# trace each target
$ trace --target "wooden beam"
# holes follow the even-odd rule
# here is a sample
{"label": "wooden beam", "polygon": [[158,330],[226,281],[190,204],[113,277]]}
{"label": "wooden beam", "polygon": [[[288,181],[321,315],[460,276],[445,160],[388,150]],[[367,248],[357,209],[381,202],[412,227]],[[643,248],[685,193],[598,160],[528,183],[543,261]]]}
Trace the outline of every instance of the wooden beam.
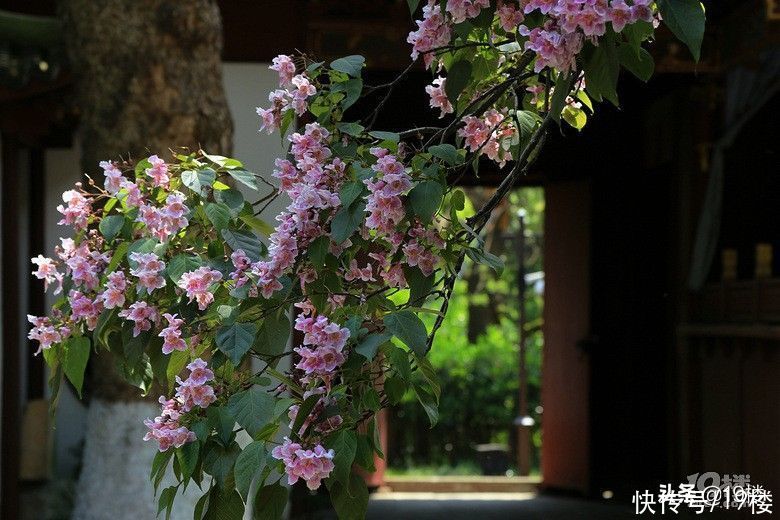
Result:
{"label": "wooden beam", "polygon": [[2,247],[2,271],[0,277],[3,289],[2,307],[3,325],[2,329],[3,355],[2,378],[2,462],[0,470],[0,518],[19,519],[19,487],[18,483],[20,446],[20,347],[22,331],[19,324],[18,296],[20,292],[19,280],[18,221],[18,202],[21,196],[19,181],[19,146],[17,141],[7,134],[2,134],[2,189],[0,195],[2,209],[1,213]]}

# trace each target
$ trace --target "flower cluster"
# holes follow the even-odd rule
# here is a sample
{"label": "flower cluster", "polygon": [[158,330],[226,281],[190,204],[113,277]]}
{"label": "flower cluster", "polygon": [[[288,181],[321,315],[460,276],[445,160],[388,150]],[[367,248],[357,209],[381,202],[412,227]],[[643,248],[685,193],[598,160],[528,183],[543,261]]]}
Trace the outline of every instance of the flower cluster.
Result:
{"label": "flower cluster", "polygon": [[57,328],[53,326],[50,319],[46,317],[39,317],[27,315],[28,322],[33,325],[28,335],[29,339],[35,340],[39,342],[39,347],[35,354],[39,354],[44,349],[50,348],[53,345],[61,342],[66,339],[70,334],[70,329],[64,326]]}
{"label": "flower cluster", "polygon": [[418,27],[416,31],[410,32],[407,38],[407,42],[413,45],[412,58],[416,59],[422,54],[426,66],[430,65],[434,58],[433,51],[448,44],[451,37],[451,26],[448,22],[439,5],[430,1],[423,9],[423,20],[416,22]]}
{"label": "flower cluster", "polygon": [[166,264],[154,253],[140,253],[134,252],[129,255],[130,260],[136,263],[137,267],[130,269],[130,274],[138,278],[138,292],[150,294],[156,289],[164,287],[166,283],[162,274]]}
{"label": "flower cluster", "polygon": [[145,301],[136,301],[118,313],[119,316],[134,323],[133,330],[133,336],[137,337],[141,332],[150,330],[153,324],[159,320],[159,316],[156,307],[150,305]]}
{"label": "flower cluster", "polygon": [[595,43],[597,38],[604,35],[609,22],[615,32],[620,32],[628,25],[639,21],[654,22],[653,0],[633,0],[632,5],[627,5],[624,0],[585,0],[529,0],[524,7],[524,12],[528,14],[537,10],[549,18],[541,27],[530,28],[522,25],[519,28],[520,34],[529,38],[524,47],[533,51],[536,55],[535,70],[539,71],[548,66],[563,71],[572,70],[575,66],[575,57],[581,51],[586,38]]}
{"label": "flower cluster", "polygon": [[168,326],[162,329],[158,336],[163,338],[164,342],[161,349],[163,354],[169,354],[175,350],[178,351],[187,351],[187,344],[181,336],[182,333],[181,328],[184,322],[183,320],[178,318],[176,314],[164,313],[161,315],[168,322]]}
{"label": "flower cluster", "polygon": [[308,98],[316,94],[317,90],[305,73],[295,75],[295,66],[291,58],[285,55],[275,57],[269,69],[279,72],[279,83],[282,88],[273,91],[269,94],[270,108],[266,109],[259,107],[255,110],[262,120],[260,131],[265,129],[269,134],[280,128],[285,112],[293,110],[296,115],[303,115],[308,110]]}
{"label": "flower cluster", "polygon": [[349,330],[329,321],[326,316],[320,315],[314,316],[312,312],[303,312],[296,317],[295,329],[304,333],[303,346],[295,348],[295,352],[302,358],[295,367],[305,372],[307,378],[317,376],[328,384],[339,366],[345,361],[343,350],[350,335]]}
{"label": "flower cluster", "polygon": [[190,371],[189,377],[183,381],[177,377],[178,385],[175,398],[167,400],[163,395],[158,399],[162,407],[161,414],[153,420],[147,419],[143,422],[149,430],[143,440],[156,440],[159,445],[159,451],[165,451],[171,447],[179,448],[186,443],[195,441],[195,434],[179,423],[183,413],[192,411],[195,406],[206,408],[216,400],[214,389],[208,382],[214,380],[214,372],[207,367],[207,363],[198,357],[185,367]]}
{"label": "flower cluster", "polygon": [[288,477],[288,483],[293,486],[299,479],[303,479],[309,489],[314,490],[319,488],[322,480],[328,477],[335,467],[333,461],[335,454],[333,450],[327,450],[319,444],[315,445],[312,449],[304,449],[300,444],[296,443],[285,437],[283,444],[275,447],[272,451],[272,456],[278,460],[283,460],[285,467],[285,471]]}
{"label": "flower cluster", "polygon": [[458,130],[458,135],[464,138],[464,144],[469,151],[485,155],[502,166],[512,158],[509,149],[517,135],[515,125],[501,112],[495,109],[489,109],[482,117],[468,116],[463,119],[465,125]]}
{"label": "flower cluster", "polygon": [[446,78],[439,76],[438,78],[434,79],[431,85],[426,86],[425,90],[430,97],[430,104],[431,108],[436,108],[440,109],[440,117],[445,117],[443,116],[454,111],[453,107],[445,92]]}
{"label": "flower cluster", "polygon": [[190,302],[196,301],[200,310],[205,310],[214,300],[214,296],[210,289],[213,285],[221,280],[222,276],[221,272],[206,266],[202,266],[193,271],[183,273],[177,285],[184,290]]}
{"label": "flower cluster", "polygon": [[366,197],[367,201],[366,210],[370,213],[365,223],[367,228],[375,230],[382,235],[388,236],[396,232],[396,226],[406,216],[401,196],[407,192],[412,186],[411,180],[405,171],[404,166],[398,159],[385,148],[375,147],[369,151],[377,158],[377,162],[371,168],[382,176],[375,181],[367,178],[364,182],[371,193]]}
{"label": "flower cluster", "polygon": [[137,221],[144,223],[150,236],[154,237],[161,241],[165,241],[183,229],[188,225],[188,220],[186,216],[190,209],[184,203],[185,198],[183,194],[178,192],[174,192],[167,195],[165,206],[160,208],[153,205],[142,202],[140,203]]}
{"label": "flower cluster", "polygon": [[69,225],[73,226],[77,229],[83,229],[87,226],[88,220],[92,213],[91,200],[79,191],[75,190],[68,190],[62,194],[62,199],[66,204],[65,206],[61,205],[57,206],[57,211],[61,213],[63,217],[59,222],[60,225]]}

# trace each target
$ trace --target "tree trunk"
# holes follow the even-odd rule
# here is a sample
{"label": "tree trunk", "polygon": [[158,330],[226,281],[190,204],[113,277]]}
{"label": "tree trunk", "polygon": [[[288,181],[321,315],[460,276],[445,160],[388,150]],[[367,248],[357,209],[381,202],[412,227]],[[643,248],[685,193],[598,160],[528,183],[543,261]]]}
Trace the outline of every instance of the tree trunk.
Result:
{"label": "tree trunk", "polygon": [[[154,153],[164,157],[181,147],[230,155],[232,139],[232,124],[223,87],[221,66],[222,26],[216,0],[61,0],[60,8],[65,24],[71,69],[76,82],[79,114],[82,169],[96,179],[99,175],[98,161],[120,157],[138,159]],[[158,414],[156,403],[138,401],[139,390],[121,382],[110,356],[102,352],[91,361],[88,391],[91,399],[82,469],[73,519],[80,520],[156,518],[156,503],[148,477],[148,468],[156,447],[141,440],[143,433],[142,419]],[[175,507],[175,518],[192,518],[191,503],[189,507]],[[198,489],[190,485],[190,495]],[[192,501],[179,497],[176,502]]]}

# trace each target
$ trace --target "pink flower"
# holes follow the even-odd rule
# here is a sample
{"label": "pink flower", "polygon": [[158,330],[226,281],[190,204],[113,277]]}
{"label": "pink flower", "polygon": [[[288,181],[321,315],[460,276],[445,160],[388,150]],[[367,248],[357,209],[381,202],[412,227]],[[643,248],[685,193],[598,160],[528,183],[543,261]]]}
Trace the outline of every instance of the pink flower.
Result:
{"label": "pink flower", "polygon": [[212,285],[218,282],[222,279],[222,274],[218,271],[206,266],[202,266],[194,271],[184,273],[178,283],[179,287],[185,290],[190,302],[194,300],[197,301],[199,310],[205,310],[214,299],[214,295],[209,290]]}
{"label": "pink flower", "polygon": [[188,364],[186,368],[190,371],[189,379],[193,381],[194,384],[198,385],[202,385],[214,379],[214,375],[213,371],[209,369],[207,363],[199,358],[197,358]]}
{"label": "pink flower", "polygon": [[279,73],[279,86],[286,86],[290,84],[292,79],[295,74],[296,67],[291,57],[286,55],[279,55],[272,59],[272,65],[268,68]]}
{"label": "pink flower", "polygon": [[145,169],[145,173],[153,179],[153,185],[160,187],[166,187],[170,181],[168,174],[168,167],[164,160],[155,155],[153,155],[147,158],[152,167]]}
{"label": "pink flower", "polygon": [[133,337],[137,337],[141,332],[150,330],[153,322],[157,322],[158,316],[157,309],[144,301],[137,301],[130,305],[129,308],[121,310],[118,315],[121,317],[134,322]]}
{"label": "pink flower", "polygon": [[139,294],[145,292],[150,295],[155,289],[164,287],[166,283],[162,273],[165,268],[165,263],[161,261],[157,255],[153,253],[140,253],[134,252],[129,255],[129,259],[137,264],[135,268],[131,268],[130,274],[139,278],[138,287]]}
{"label": "pink flower", "polygon": [[116,271],[109,274],[106,289],[99,297],[103,303],[104,307],[109,309],[114,308],[121,308],[125,302],[125,297],[124,293],[127,285],[124,273],[120,271]]}
{"label": "pink flower", "polygon": [[65,339],[69,333],[63,336],[60,331],[55,328],[47,317],[36,317],[31,315],[27,315],[27,319],[33,326],[28,334],[28,338],[39,342],[39,347],[35,354],[38,355],[41,351],[49,348],[53,345],[59,343]]}
{"label": "pink flower", "polygon": [[61,225],[71,225],[78,229],[84,229],[87,225],[88,219],[92,212],[91,203],[91,199],[74,190],[69,190],[63,193],[62,198],[66,206],[61,205],[57,206],[57,210],[63,215],[63,219],[58,222]]}
{"label": "pink flower", "polygon": [[93,330],[96,326],[98,318],[103,309],[100,299],[93,300],[84,294],[75,290],[71,290],[67,297],[71,307],[71,317],[74,321],[85,320],[88,330]]}
{"label": "pink flower", "polygon": [[274,448],[271,453],[273,457],[283,461],[285,465],[285,471],[288,477],[288,483],[293,486],[299,479],[303,479],[310,490],[315,490],[320,487],[322,479],[327,478],[335,467],[332,460],[335,455],[334,450],[327,450],[318,443],[312,450],[304,450],[301,445],[293,442],[285,438],[283,444]]}
{"label": "pink flower", "polygon": [[524,18],[523,12],[510,3],[500,3],[497,10],[500,24],[503,30],[507,32],[511,32],[515,30],[519,24],[523,22]]}
{"label": "pink flower", "polygon": [[118,193],[122,185],[124,178],[115,163],[110,161],[100,161],[99,166],[103,169],[105,178],[104,185],[107,192],[112,195]]}
{"label": "pink flower", "polygon": [[446,78],[439,77],[433,80],[432,85],[426,86],[425,90],[430,95],[430,106],[433,108],[439,108],[441,112],[440,118],[449,113],[452,113],[454,110],[452,105],[447,97],[445,92]]}
{"label": "pink flower", "polygon": [[124,199],[128,207],[133,208],[141,206],[143,203],[143,196],[137,184],[123,179],[121,187],[124,192]]}
{"label": "pink flower", "polygon": [[161,316],[166,319],[168,323],[168,326],[161,330],[158,336],[163,338],[164,342],[161,349],[162,353],[166,355],[169,354],[175,350],[180,351],[187,351],[187,344],[181,337],[181,331],[180,329],[184,322],[184,321],[178,318],[176,314],[165,313]]}
{"label": "pink flower", "polygon": [[344,277],[345,281],[360,280],[364,282],[376,281],[373,275],[373,271],[371,265],[367,264],[365,268],[359,268],[356,259],[351,259],[350,266],[349,270],[345,273]]}
{"label": "pink flower", "polygon": [[626,25],[632,23],[634,20],[631,9],[623,0],[613,0],[611,4],[608,16],[613,28],[614,32],[621,32]]}
{"label": "pink flower", "polygon": [[51,259],[39,255],[31,260],[32,263],[38,266],[38,269],[32,273],[36,278],[44,280],[44,290],[48,290],[49,285],[54,282],[57,281],[59,285],[53,294],[59,294],[62,290],[63,274],[58,271],[55,262]]}
{"label": "pink flower", "polygon": [[413,49],[411,55],[413,59],[417,59],[423,53],[425,66],[430,66],[434,57],[432,51],[438,48],[445,46],[449,43],[451,35],[451,29],[449,24],[441,12],[441,7],[437,4],[430,3],[423,7],[423,20],[415,22],[418,27],[416,31],[410,32],[407,38],[407,42],[413,45]]}
{"label": "pink flower", "polygon": [[471,18],[478,16],[482,8],[488,8],[490,3],[489,0],[447,0],[446,9],[452,16],[453,22],[457,24]]}
{"label": "pink flower", "polygon": [[189,442],[196,440],[196,435],[185,427],[180,426],[179,421],[181,414],[181,404],[174,399],[168,400],[161,396],[158,400],[162,406],[161,414],[153,420],[147,419],[143,422],[149,430],[144,437],[144,441],[155,440],[159,443],[159,451],[165,451],[171,447],[178,448]]}

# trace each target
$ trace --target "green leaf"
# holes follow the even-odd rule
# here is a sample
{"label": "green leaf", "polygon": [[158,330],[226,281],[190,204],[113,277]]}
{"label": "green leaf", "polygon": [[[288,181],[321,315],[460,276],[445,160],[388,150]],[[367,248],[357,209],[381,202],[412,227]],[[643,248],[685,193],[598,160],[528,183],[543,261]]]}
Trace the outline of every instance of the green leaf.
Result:
{"label": "green leaf", "polygon": [[333,92],[344,92],[345,96],[341,103],[344,110],[348,109],[350,107],[359,99],[363,89],[363,81],[359,78],[352,78],[345,82],[336,84],[332,89]]}
{"label": "green leaf", "polygon": [[617,106],[618,100],[616,89],[619,73],[620,64],[614,43],[612,38],[604,37],[594,51],[591,57],[584,66],[587,92],[598,102],[605,98]]}
{"label": "green leaf", "polygon": [[342,243],[348,238],[358,229],[364,220],[365,204],[359,203],[353,208],[342,208],[335,216],[331,223],[331,238],[338,244]]}
{"label": "green leaf", "polygon": [[338,516],[338,520],[364,520],[366,516],[368,501],[368,492],[365,481],[361,476],[354,473],[350,475],[349,486],[345,486],[338,481],[334,481],[330,488],[331,501]]}
{"label": "green leaf", "polygon": [[263,220],[256,217],[252,215],[240,215],[240,219],[254,230],[263,235],[268,236],[273,233],[274,229],[273,227]]}
{"label": "green leaf", "polygon": [[362,69],[365,63],[365,57],[358,55],[351,55],[337,59],[331,62],[330,67],[335,70],[346,73],[350,76],[357,78],[361,76]]}
{"label": "green leaf", "polygon": [[170,355],[169,363],[167,364],[166,375],[169,386],[175,380],[175,376],[180,374],[189,361],[189,352],[185,351],[173,351]]}
{"label": "green leaf", "polygon": [[184,444],[182,447],[176,450],[176,455],[182,475],[182,480],[186,480],[193,476],[199,457],[200,443],[196,441]]}
{"label": "green leaf", "polygon": [[337,124],[338,130],[346,134],[357,137],[360,136],[365,129],[362,125],[354,122],[343,122]]}
{"label": "green leaf", "polygon": [[309,256],[310,259],[315,268],[318,269],[323,266],[327,255],[330,242],[330,238],[326,235],[324,235],[311,242],[308,248]]}
{"label": "green leaf", "polygon": [[238,366],[246,352],[252,347],[257,329],[255,323],[234,323],[227,326],[222,326],[217,329],[215,340],[218,348],[230,358],[234,365]]}
{"label": "green leaf", "polygon": [[435,272],[426,277],[418,267],[414,267],[404,266],[404,274],[410,289],[410,294],[408,302],[410,306],[422,306],[426,298],[430,293],[433,287],[435,280]]}
{"label": "green leaf", "polygon": [[254,503],[254,520],[280,520],[284,513],[288,498],[288,489],[277,483],[275,484],[261,487],[256,493]]}
{"label": "green leaf", "polygon": [[581,108],[577,108],[567,104],[562,113],[563,118],[569,125],[578,130],[582,130],[587,122],[587,117],[585,113]]}
{"label": "green leaf", "polygon": [[374,358],[379,347],[391,339],[392,334],[386,333],[375,333],[368,335],[360,341],[360,343],[355,347],[355,351],[370,361]]}
{"label": "green leaf", "polygon": [[265,467],[266,457],[267,453],[263,441],[254,441],[244,448],[237,458],[234,469],[236,489],[246,500],[252,481],[259,471]]}
{"label": "green leaf", "polygon": [[232,217],[230,208],[226,205],[221,203],[209,203],[205,206],[204,210],[209,220],[217,230],[221,230],[227,228],[230,223]]}
{"label": "green leaf", "polygon": [[414,15],[416,11],[419,4],[420,0],[407,0],[407,3],[411,14]]}
{"label": "green leaf", "polygon": [[384,383],[384,391],[392,405],[398,404],[403,398],[406,391],[407,387],[403,380],[400,377],[394,376],[393,377],[387,378]]}
{"label": "green leaf", "polygon": [[300,406],[294,422],[291,427],[291,431],[293,435],[299,436],[301,427],[315,405],[319,402],[320,398],[318,395],[311,395],[307,398],[306,398]]}
{"label": "green leaf", "polygon": [[384,317],[384,321],[385,327],[407,345],[419,356],[424,356],[427,348],[427,331],[425,326],[418,316],[412,312],[407,310],[401,311],[389,314]]}
{"label": "green leaf", "polygon": [[344,184],[339,191],[339,197],[343,208],[349,208],[352,204],[363,192],[365,186],[362,182],[356,181],[352,181]]}
{"label": "green leaf", "polygon": [[349,486],[349,477],[356,453],[357,443],[356,433],[352,430],[343,429],[337,432],[332,435],[326,440],[325,447],[334,450],[335,454],[333,461],[335,466],[332,475],[336,480],[346,486]]}
{"label": "green leaf", "polygon": [[469,84],[471,80],[472,66],[470,62],[464,59],[461,59],[450,66],[447,71],[447,75],[445,85],[445,93],[452,104],[455,105],[460,95]]}
{"label": "green leaf", "polygon": [[242,520],[244,513],[244,504],[239,494],[234,490],[223,490],[217,487],[213,487],[209,495],[208,508],[202,520]]}
{"label": "green leaf", "polygon": [[258,188],[257,183],[255,178],[255,174],[242,169],[233,169],[228,171],[229,175],[235,180],[256,191]]}
{"label": "green leaf", "polygon": [[450,203],[456,211],[462,211],[465,207],[465,193],[461,189],[457,189],[452,192]]}
{"label": "green leaf", "polygon": [[230,397],[227,407],[229,411],[237,423],[243,427],[250,435],[254,435],[262,429],[269,421],[273,416],[274,407],[276,399],[266,391],[257,387],[253,387],[249,389],[238,393]]}
{"label": "green leaf", "polygon": [[217,443],[212,443],[209,444],[204,457],[203,470],[214,477],[220,488],[232,488],[233,484],[233,470],[235,462],[240,451],[238,445],[234,442],[230,444],[227,448]]}
{"label": "green leaf", "polygon": [[291,331],[291,327],[289,319],[283,308],[277,317],[272,314],[267,316],[261,324],[252,348],[256,353],[271,356],[277,356],[283,353],[286,347]]}
{"label": "green leaf", "polygon": [[431,426],[432,427],[436,425],[439,419],[437,399],[435,397],[430,391],[418,383],[414,383],[413,386],[418,399],[427,415],[429,419]]}
{"label": "green leaf", "polygon": [[241,192],[235,189],[231,188],[227,190],[215,191],[214,196],[216,201],[228,206],[235,215],[243,208],[245,200]]}
{"label": "green leaf", "polygon": [[252,233],[247,231],[228,229],[221,229],[221,235],[230,248],[234,251],[241,249],[254,261],[260,260],[263,247],[259,239]]}
{"label": "green leaf", "polygon": [[80,398],[81,398],[84,379],[84,374],[89,357],[91,345],[88,337],[72,337],[64,343],[65,354],[62,363],[64,372],[68,379],[74,386]]}
{"label": "green leaf", "polygon": [[118,215],[110,215],[103,218],[99,224],[99,231],[109,241],[118,235],[125,223],[125,219],[124,216]]}
{"label": "green leaf", "polygon": [[657,0],[657,4],[664,23],[674,34],[680,40],[687,45],[695,61],[700,61],[700,53],[705,27],[706,16],[704,7],[699,0]]}
{"label": "green leaf", "polygon": [[443,197],[443,188],[437,181],[427,180],[419,183],[409,192],[409,198],[411,206],[416,215],[425,223],[429,223],[441,204]]}
{"label": "green leaf", "polygon": [[498,257],[486,251],[474,248],[470,248],[466,250],[467,256],[475,262],[481,264],[486,265],[493,269],[499,277],[502,273],[504,268],[504,262]]}
{"label": "green leaf", "polygon": [[439,158],[451,165],[455,165],[461,163],[461,158],[456,147],[447,143],[435,145],[428,148],[428,152],[435,157]]}
{"label": "green leaf", "polygon": [[638,55],[630,45],[623,44],[618,47],[618,54],[621,65],[642,81],[647,82],[652,77],[654,70],[654,60],[648,51],[640,47]]}
{"label": "green leaf", "polygon": [[114,271],[119,265],[124,258],[129,248],[130,244],[127,242],[120,242],[118,246],[115,249],[111,258],[111,260],[106,268],[106,273],[110,273]]}
{"label": "green leaf", "polygon": [[396,143],[400,141],[400,134],[394,132],[380,131],[373,131],[369,132],[370,136],[380,140],[387,140],[392,141]]}
{"label": "green leaf", "polygon": [[168,276],[174,284],[177,284],[183,274],[198,269],[202,264],[200,257],[184,254],[179,254],[171,259],[166,266],[166,272]]}
{"label": "green leaf", "polygon": [[182,183],[193,191],[201,195],[205,195],[205,188],[211,187],[216,179],[216,173],[211,167],[198,170],[187,170],[181,173]]}
{"label": "green leaf", "polygon": [[558,76],[552,98],[550,104],[550,114],[556,121],[560,120],[562,110],[571,89],[573,79],[573,75],[561,72]]}
{"label": "green leaf", "polygon": [[173,504],[177,490],[177,486],[171,486],[165,488],[161,493],[158,502],[158,508],[157,512],[158,516],[165,508],[166,512],[166,520],[170,518],[171,513]]}

